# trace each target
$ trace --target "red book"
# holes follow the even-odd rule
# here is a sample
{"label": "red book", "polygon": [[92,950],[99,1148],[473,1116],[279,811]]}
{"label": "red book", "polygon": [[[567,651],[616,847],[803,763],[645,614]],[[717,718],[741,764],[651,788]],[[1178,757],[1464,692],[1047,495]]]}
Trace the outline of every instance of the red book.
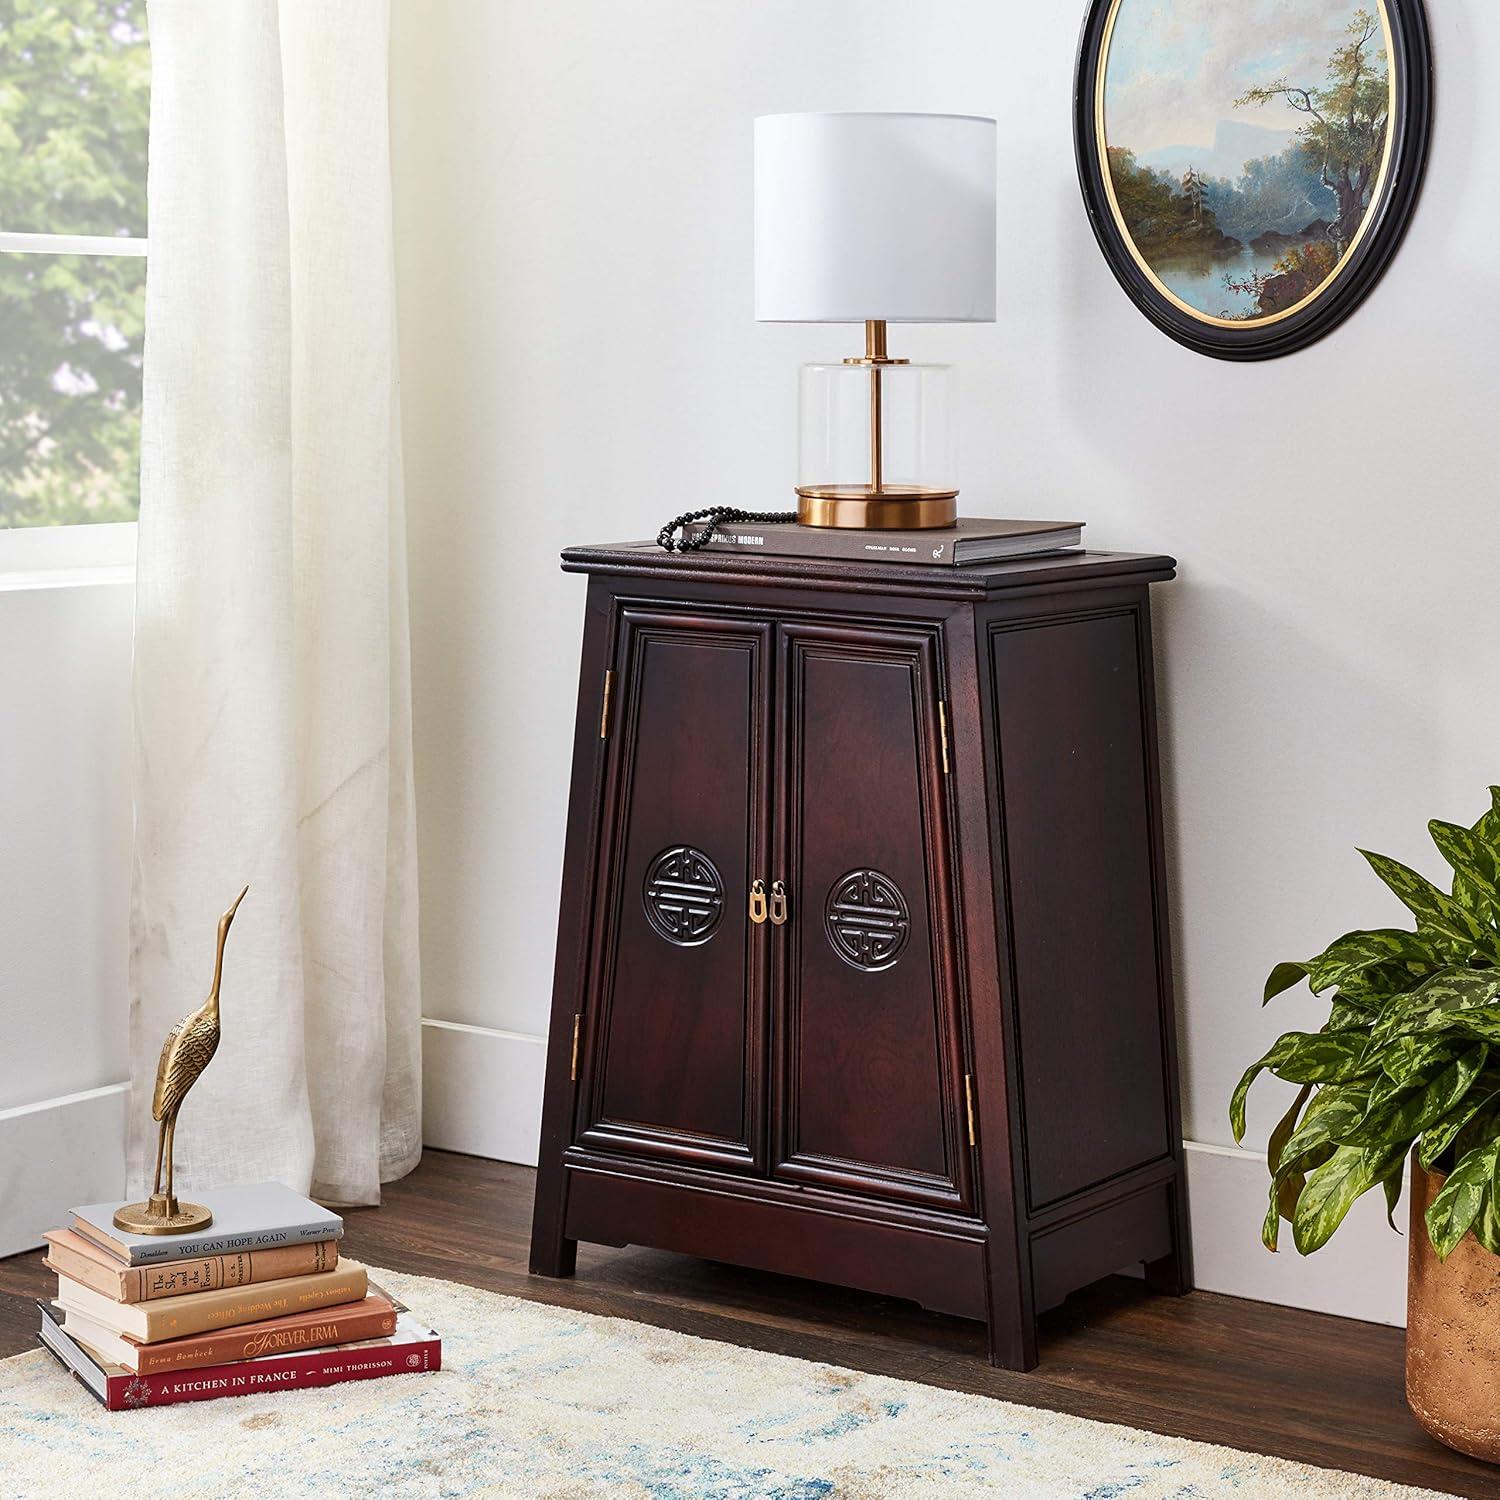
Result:
{"label": "red book", "polygon": [[327,1385],[394,1374],[429,1372],[441,1368],[441,1343],[437,1334],[419,1323],[404,1310],[399,1311],[394,1336],[293,1354],[271,1355],[219,1365],[140,1376],[118,1366],[104,1364],[66,1333],[50,1304],[39,1302],[41,1343],[109,1410],[124,1410],[241,1395]]}

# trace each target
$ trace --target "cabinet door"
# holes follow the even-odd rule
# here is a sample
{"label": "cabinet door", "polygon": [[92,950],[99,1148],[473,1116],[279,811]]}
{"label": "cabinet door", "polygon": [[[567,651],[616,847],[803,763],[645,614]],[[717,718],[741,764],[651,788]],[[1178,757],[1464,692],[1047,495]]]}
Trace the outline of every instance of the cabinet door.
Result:
{"label": "cabinet door", "polygon": [[939,715],[937,630],[791,624],[780,627],[777,745],[785,750],[777,803],[776,873],[788,887],[789,918],[772,939],[773,1175],[879,1196],[954,1207],[971,1202],[961,1034],[953,958],[945,784]]}
{"label": "cabinet door", "polygon": [[599,909],[605,914],[593,953],[591,999],[583,1029],[582,1143],[657,1157],[763,1170],[765,928],[748,921],[749,886],[766,871],[770,626],[753,622],[628,609],[622,611],[614,688],[616,728],[606,783]]}

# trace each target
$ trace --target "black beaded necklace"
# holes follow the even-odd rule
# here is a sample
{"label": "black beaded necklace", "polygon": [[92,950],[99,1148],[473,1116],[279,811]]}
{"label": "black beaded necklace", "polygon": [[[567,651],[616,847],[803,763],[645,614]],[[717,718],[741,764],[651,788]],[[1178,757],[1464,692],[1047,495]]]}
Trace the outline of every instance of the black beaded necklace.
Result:
{"label": "black beaded necklace", "polygon": [[[721,524],[748,521],[767,523],[781,523],[797,521],[797,511],[769,512],[754,512],[727,506],[715,506],[681,514],[662,527],[657,538],[658,545],[668,552],[685,553],[702,549],[710,543]],[[708,524],[696,535],[675,540],[675,534],[691,523],[705,519]]]}

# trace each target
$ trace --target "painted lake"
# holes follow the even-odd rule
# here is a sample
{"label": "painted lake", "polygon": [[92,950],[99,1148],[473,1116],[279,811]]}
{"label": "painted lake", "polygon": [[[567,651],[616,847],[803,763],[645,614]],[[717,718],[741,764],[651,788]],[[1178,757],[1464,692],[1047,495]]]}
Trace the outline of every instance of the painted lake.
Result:
{"label": "painted lake", "polygon": [[1212,259],[1202,256],[1152,257],[1152,269],[1166,287],[1191,307],[1212,317],[1239,318],[1259,312],[1255,297],[1247,292],[1235,291],[1225,285],[1225,275],[1242,284],[1254,276],[1268,276],[1286,250],[1259,251],[1247,246],[1230,258]]}

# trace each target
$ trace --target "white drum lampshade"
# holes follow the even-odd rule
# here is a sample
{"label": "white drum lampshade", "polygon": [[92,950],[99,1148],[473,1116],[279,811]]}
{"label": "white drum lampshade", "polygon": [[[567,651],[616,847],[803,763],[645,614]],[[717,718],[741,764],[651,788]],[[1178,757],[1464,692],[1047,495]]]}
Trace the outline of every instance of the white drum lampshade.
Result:
{"label": "white drum lampshade", "polygon": [[995,319],[996,126],[993,119],[960,115],[895,113],[808,113],[765,116],[755,121],[755,222],[756,318],[761,321],[865,323],[867,352],[861,358],[802,369],[798,476],[799,518],[806,524],[872,527],[925,527],[951,524],[956,515],[956,413],[952,368],[893,359],[886,354],[887,322],[983,322]]}

